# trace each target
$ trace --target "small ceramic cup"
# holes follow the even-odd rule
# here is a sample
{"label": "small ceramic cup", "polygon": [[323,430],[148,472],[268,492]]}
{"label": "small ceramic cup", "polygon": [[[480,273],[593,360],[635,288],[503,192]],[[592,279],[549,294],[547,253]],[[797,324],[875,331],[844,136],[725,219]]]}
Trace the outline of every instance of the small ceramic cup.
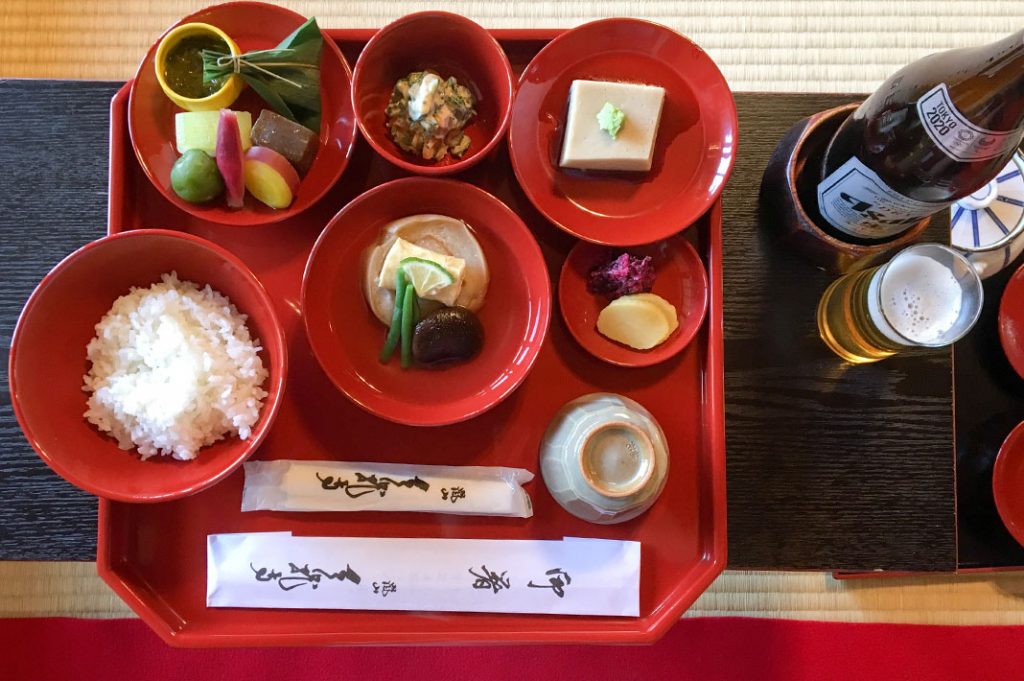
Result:
{"label": "small ceramic cup", "polygon": [[558,503],[570,513],[584,520],[599,524],[620,523],[636,517],[651,507],[664,487],[668,469],[668,450],[664,434],[652,415],[640,404],[623,396],[607,393],[593,393],[573,400],[562,407],[549,424],[540,448],[541,471],[549,491]]}

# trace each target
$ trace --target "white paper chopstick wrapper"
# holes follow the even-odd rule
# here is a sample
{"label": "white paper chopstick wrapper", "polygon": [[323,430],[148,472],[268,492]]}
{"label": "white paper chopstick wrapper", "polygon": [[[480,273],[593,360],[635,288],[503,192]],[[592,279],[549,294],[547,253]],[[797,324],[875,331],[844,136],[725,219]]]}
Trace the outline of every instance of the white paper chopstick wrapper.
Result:
{"label": "white paper chopstick wrapper", "polygon": [[533,515],[531,499],[521,486],[533,479],[533,474],[524,469],[498,467],[425,465],[292,460],[250,461],[244,464],[245,476],[241,511],[404,511],[516,517],[527,518]]}
{"label": "white paper chopstick wrapper", "polygon": [[639,615],[640,542],[571,538],[559,541],[452,539],[296,537],[287,532],[208,535],[207,605],[211,607],[394,610],[633,616]]}

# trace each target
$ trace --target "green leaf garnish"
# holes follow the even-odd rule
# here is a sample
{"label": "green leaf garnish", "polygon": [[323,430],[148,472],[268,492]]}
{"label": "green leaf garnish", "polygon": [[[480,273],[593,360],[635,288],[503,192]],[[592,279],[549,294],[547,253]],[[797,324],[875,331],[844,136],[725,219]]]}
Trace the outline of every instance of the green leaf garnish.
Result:
{"label": "green leaf garnish", "polygon": [[236,71],[266,103],[277,113],[317,131],[320,127],[319,118],[321,108],[320,87],[320,57],[323,39],[315,18],[310,18],[272,49],[251,51],[237,56],[212,50],[203,50],[203,81],[207,82],[229,76]]}

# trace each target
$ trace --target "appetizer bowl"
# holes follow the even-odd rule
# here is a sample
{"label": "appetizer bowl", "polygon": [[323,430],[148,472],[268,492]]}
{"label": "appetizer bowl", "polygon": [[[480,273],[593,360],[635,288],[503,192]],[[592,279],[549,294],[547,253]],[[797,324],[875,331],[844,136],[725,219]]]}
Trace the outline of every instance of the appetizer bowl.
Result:
{"label": "appetizer bowl", "polygon": [[[351,71],[334,40],[324,36],[320,59],[321,124],[319,130],[319,145],[312,165],[299,183],[293,201],[287,208],[274,209],[260,203],[247,191],[242,209],[230,209],[221,196],[208,203],[190,203],[179,197],[172,188],[170,178],[171,170],[180,155],[176,147],[176,129],[175,114],[181,111],[165,94],[158,79],[155,64],[160,46],[178,28],[188,24],[201,23],[213,26],[231,39],[242,52],[274,47],[291,32],[304,23],[306,17],[284,8],[258,2],[233,2],[207,8],[182,19],[154,44],[142,60],[131,86],[128,109],[128,125],[133,148],[142,169],[154,186],[170,203],[199,219],[233,226],[251,226],[276,222],[293,217],[318,202],[336,182],[348,164],[356,137],[356,123],[350,95]],[[232,110],[249,112],[254,123],[262,110],[271,108],[249,87],[231,105]]]}
{"label": "appetizer bowl", "polygon": [[644,246],[625,249],[630,255],[651,257],[656,275],[651,293],[659,295],[676,309],[678,326],[663,342],[648,350],[637,350],[607,338],[597,331],[597,321],[602,309],[611,302],[600,294],[591,293],[587,286],[589,272],[596,266],[623,252],[622,248],[614,249],[586,242],[577,242],[564,262],[558,285],[558,299],[562,317],[572,336],[590,354],[610,364],[626,367],[643,367],[661,363],[675,356],[688,346],[700,329],[707,312],[709,286],[704,266],[696,250],[681,234],[667,240]]}
{"label": "appetizer bowl", "polygon": [[[315,244],[306,266],[302,288],[302,315],[311,347],[324,371],[337,388],[359,406],[382,418],[407,425],[436,426],[459,422],[481,414],[512,394],[531,370],[545,338],[550,319],[551,293],[547,269],[538,245],[525,225],[505,204],[479,188],[451,180],[431,178],[404,178],[377,186],[353,200],[332,219]],[[363,292],[367,255],[386,226],[402,218],[426,213],[464,220],[485,255],[490,276],[485,300],[477,315],[484,334],[480,353],[465,362],[442,368],[402,368],[396,359],[383,364],[379,358],[388,330],[373,313]]]}
{"label": "appetizer bowl", "polygon": [[[9,388],[16,417],[29,442],[47,465],[65,480],[94,495],[123,502],[153,502],[170,500],[193,494],[227,477],[261,444],[276,417],[286,375],[286,342],[271,299],[251,271],[235,255],[199,237],[172,231],[145,229],[121,233],[95,241],[70,254],[47,274],[28,299],[14,331],[9,358]],[[128,293],[132,286],[146,286],[160,281],[160,275],[174,270],[180,279],[208,285],[228,297],[246,319],[251,334],[262,345],[261,358],[270,376],[263,386],[267,393],[259,418],[247,440],[232,435],[198,451],[196,459],[184,462],[168,456],[154,456],[144,461],[136,451],[119,449],[117,442],[84,419],[88,396],[83,390],[83,377],[89,368],[86,347],[95,334],[95,327],[117,298]]]}
{"label": "appetizer bowl", "polygon": [[[516,176],[527,197],[546,218],[563,230],[585,241],[614,246],[642,245],[664,239],[689,227],[716,201],[732,171],[736,155],[738,120],[733,97],[726,81],[711,58],[693,42],[664,26],[630,18],[613,18],[588,23],[561,34],[544,47],[527,66],[520,79],[509,130],[509,154]],[[560,166],[569,112],[570,91],[576,79],[663,87],[663,102],[654,137],[650,171],[579,170]],[[627,116],[622,137],[630,124]],[[598,120],[586,120],[597,128]]]}
{"label": "appetizer bowl", "polygon": [[[455,14],[433,11],[408,15],[384,27],[372,37],[357,60],[352,81],[352,98],[360,131],[377,153],[398,167],[420,175],[442,175],[455,173],[475,165],[492,151],[505,134],[511,117],[515,80],[507,55],[489,32],[469,19]],[[461,158],[445,157],[442,161],[425,160],[401,149],[390,137],[385,111],[397,82],[412,72],[434,70],[443,80],[453,76],[460,85],[466,86],[477,100],[476,115],[469,120],[464,132],[472,139],[470,145]]]}

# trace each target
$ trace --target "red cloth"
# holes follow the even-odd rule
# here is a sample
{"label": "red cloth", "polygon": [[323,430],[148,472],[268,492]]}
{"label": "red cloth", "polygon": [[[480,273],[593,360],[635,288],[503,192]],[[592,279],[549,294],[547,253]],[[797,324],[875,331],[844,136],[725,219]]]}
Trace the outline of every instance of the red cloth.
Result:
{"label": "red cloth", "polygon": [[73,679],[80,681],[180,681],[347,681],[458,681],[531,681],[550,678],[560,681],[680,681],[871,680],[904,679],[918,681],[970,679],[974,681],[1024,679],[1024,627],[939,627],[896,625],[819,623],[772,620],[699,618],[680,621],[657,645],[646,647],[586,647],[582,646],[494,647],[358,648],[183,650],[168,648],[139,620],[0,619],[0,679],[7,681]]}

